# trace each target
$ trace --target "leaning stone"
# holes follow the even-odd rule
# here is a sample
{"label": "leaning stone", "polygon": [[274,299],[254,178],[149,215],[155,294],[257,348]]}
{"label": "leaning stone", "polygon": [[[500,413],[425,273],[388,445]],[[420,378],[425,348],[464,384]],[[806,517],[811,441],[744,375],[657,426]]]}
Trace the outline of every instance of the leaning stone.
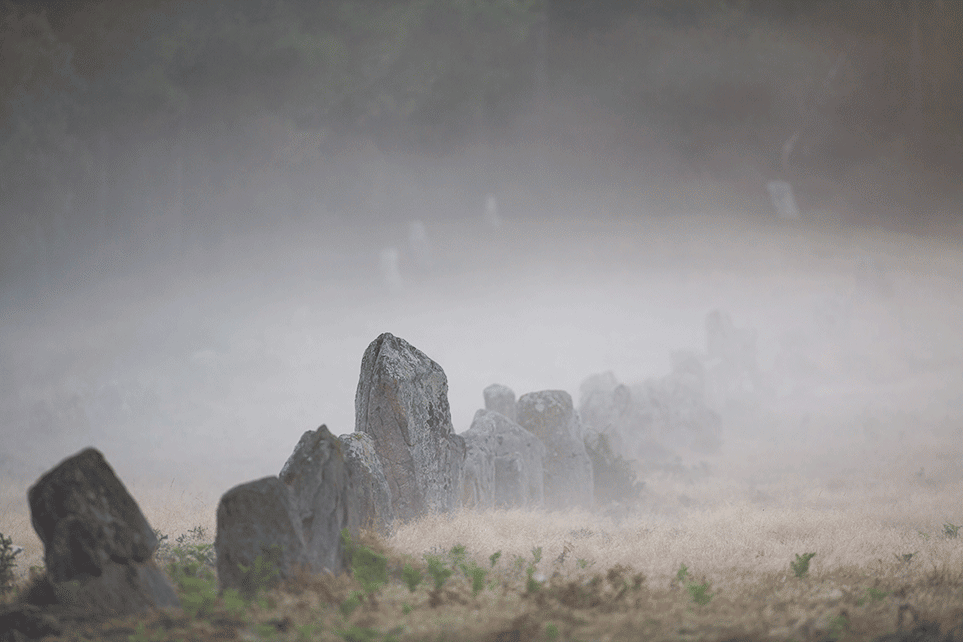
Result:
{"label": "leaning stone", "polygon": [[447,379],[442,367],[404,340],[385,332],[370,344],[363,355],[360,377],[356,395],[356,432],[364,432],[371,436],[387,480],[395,517],[402,520],[416,519],[428,513],[452,512],[458,507],[460,498],[459,486],[466,454],[465,440],[453,432],[447,394],[448,390]]}
{"label": "leaning stone", "polygon": [[499,384],[492,384],[484,389],[483,393],[486,410],[498,412],[514,422],[517,421],[516,404],[516,399],[514,391],[509,387]]}
{"label": "leaning stone", "polygon": [[355,432],[339,436],[342,444],[349,479],[348,502],[350,509],[348,513],[349,529],[354,537],[361,528],[373,530],[386,537],[390,535],[393,519],[390,490],[381,463],[377,455],[370,434]]}
{"label": "leaning stone", "polygon": [[152,556],[158,545],[157,538],[136,503],[99,451],[89,448],[65,460],[38,480],[27,492],[33,526],[44,545],[47,580],[57,589],[70,586],[71,605],[87,610],[90,614],[121,615],[141,613],[151,609],[179,606],[179,600],[170,581],[154,562]]}
{"label": "leaning stone", "polygon": [[540,439],[546,447],[544,478],[545,506],[551,510],[560,510],[575,506],[591,509],[594,503],[594,486],[592,465],[584,444],[585,432],[578,415],[574,410],[571,397],[567,392],[555,390],[529,393],[520,398],[517,405],[519,424]]}
{"label": "leaning stone", "polygon": [[289,488],[276,477],[268,477],[236,486],[222,496],[217,509],[215,547],[219,589],[237,588],[243,593],[252,594],[257,587],[251,582],[251,577],[241,566],[254,570],[257,557],[262,556],[265,563],[271,564],[279,573],[276,580],[291,577],[298,567],[306,564],[305,541],[296,521],[298,517],[292,504]]}
{"label": "leaning stone", "polygon": [[[336,575],[344,571],[346,567],[340,540],[341,529],[350,526],[349,477],[342,452],[340,440],[330,433],[326,426],[322,425],[317,430],[304,433],[279,474],[279,478],[288,488],[291,494],[291,504],[305,545],[304,556],[308,567],[315,572],[327,571]],[[357,530],[351,534],[357,537]]]}

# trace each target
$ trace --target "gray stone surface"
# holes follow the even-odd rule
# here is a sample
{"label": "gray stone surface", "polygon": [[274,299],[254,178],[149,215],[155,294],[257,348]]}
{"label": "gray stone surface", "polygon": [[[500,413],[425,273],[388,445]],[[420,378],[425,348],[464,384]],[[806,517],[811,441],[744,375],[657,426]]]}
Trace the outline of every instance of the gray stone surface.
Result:
{"label": "gray stone surface", "polygon": [[575,506],[591,509],[594,503],[594,486],[592,465],[584,445],[585,432],[569,394],[565,391],[551,390],[524,394],[517,402],[518,423],[542,441],[546,448],[544,475],[545,507],[551,510],[560,510]]}
{"label": "gray stone surface", "polygon": [[469,452],[465,470],[472,466],[484,471],[485,486],[476,494],[485,498],[484,506],[499,508],[520,508],[533,509],[544,507],[544,462],[546,455],[546,447],[539,438],[499,412],[488,410],[478,410],[469,429],[462,434],[469,446]]}
{"label": "gray stone surface", "polygon": [[378,458],[371,436],[365,433],[355,432],[340,436],[349,480],[348,501],[350,509],[348,516],[349,528],[353,534],[360,528],[373,530],[384,536],[390,536],[393,519],[390,490],[381,463]]}
{"label": "gray stone surface", "polygon": [[297,517],[289,488],[276,477],[267,477],[236,486],[223,495],[217,508],[215,545],[218,582],[221,590],[230,588],[245,589],[244,573],[240,566],[252,568],[259,555],[271,560],[272,547],[280,547],[280,557],[273,559],[281,578],[289,577],[298,566],[306,564],[305,545],[301,530],[297,524]]}
{"label": "gray stone surface", "polygon": [[340,441],[323,425],[316,430],[304,433],[277,477],[268,477],[236,486],[222,496],[217,509],[217,531],[215,541],[219,585],[221,589],[234,588],[245,590],[243,566],[251,568],[259,555],[275,563],[281,579],[289,578],[300,568],[316,574],[327,572],[337,576],[347,570],[346,560],[340,537],[341,530],[347,526],[351,531],[349,505],[349,476]]}
{"label": "gray stone surface", "polygon": [[509,387],[499,384],[492,384],[484,389],[483,394],[486,411],[487,410],[498,412],[514,422],[517,421],[516,404],[516,397],[514,391]]}
{"label": "gray stone surface", "polygon": [[[354,508],[349,502],[349,477],[340,441],[323,424],[317,430],[304,433],[277,477],[288,487],[291,494],[291,504],[305,547],[305,560],[311,569],[318,573],[325,569],[338,574],[345,568],[340,543],[341,528],[350,527],[349,510]],[[357,538],[357,530],[351,534]]]}
{"label": "gray stone surface", "polygon": [[158,546],[157,538],[136,503],[99,451],[90,447],[65,460],[41,477],[27,492],[33,526],[44,545],[47,580],[57,587],[76,580],[77,588],[71,591],[71,606],[80,607],[93,614],[124,615],[144,612],[151,609],[179,606],[179,600],[169,579],[155,564],[152,557]]}
{"label": "gray stone surface", "polygon": [[400,338],[385,332],[370,344],[363,355],[356,397],[356,431],[370,434],[388,483],[394,517],[405,521],[418,518],[426,514],[451,512],[460,506],[460,483],[466,455],[466,446],[463,438],[453,432],[447,395],[447,379],[442,368],[421,351]]}

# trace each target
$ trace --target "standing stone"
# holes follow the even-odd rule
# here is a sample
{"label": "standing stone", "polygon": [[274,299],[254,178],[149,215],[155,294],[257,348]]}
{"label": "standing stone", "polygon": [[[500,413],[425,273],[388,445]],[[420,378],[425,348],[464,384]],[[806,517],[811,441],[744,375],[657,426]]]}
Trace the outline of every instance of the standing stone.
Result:
{"label": "standing stone", "polygon": [[578,415],[574,409],[571,397],[567,392],[555,390],[527,393],[520,398],[517,405],[518,423],[541,440],[546,448],[544,479],[545,506],[551,510],[560,510],[573,506],[591,509],[594,503],[594,486],[592,465],[584,444],[585,432]]}
{"label": "standing stone", "polygon": [[349,511],[352,507],[349,503],[349,479],[339,439],[330,433],[326,426],[322,425],[315,431],[308,431],[304,433],[279,474],[279,479],[290,489],[292,504],[305,545],[305,558],[310,568],[316,572],[327,570],[338,574],[345,568],[340,539],[341,529],[349,526]]}
{"label": "standing stone", "polygon": [[495,437],[489,433],[474,432],[470,429],[461,435],[464,439],[466,444],[466,460],[462,471],[461,490],[461,504],[464,508],[484,510],[492,509],[494,505],[495,479],[495,464],[493,451],[495,444]]}
{"label": "standing stone", "polygon": [[[488,410],[478,410],[469,429],[462,435],[469,446],[469,455],[466,461],[467,472],[472,461],[482,462],[476,466],[484,472],[483,480],[480,486],[480,493],[486,500],[486,506],[497,508],[519,508],[534,509],[544,507],[544,462],[547,449],[540,439],[500,413]],[[493,482],[491,489],[483,484]],[[470,478],[466,472],[466,481]]]}
{"label": "standing stone", "polygon": [[441,367],[409,343],[385,332],[370,344],[363,355],[359,383],[356,395],[356,431],[371,435],[378,456],[382,463],[389,488],[394,516],[402,521],[416,519],[428,513],[451,512],[459,506],[459,484],[466,455],[465,440],[453,432],[447,395],[447,379]]}
{"label": "standing stone", "polygon": [[410,253],[412,258],[413,266],[416,270],[423,273],[430,272],[434,267],[435,262],[430,242],[427,233],[425,225],[422,221],[417,220],[409,223],[409,232],[408,236]]}
{"label": "standing stone", "polygon": [[593,439],[597,438],[598,434],[605,435],[614,452],[626,454],[644,438],[648,425],[646,417],[633,399],[631,391],[626,385],[619,383],[612,371],[588,377],[580,386],[579,416]]}
{"label": "standing stone", "polygon": [[348,570],[340,538],[341,529],[349,526],[349,478],[340,443],[323,425],[316,430],[304,433],[277,477],[268,477],[236,486],[222,496],[217,509],[217,531],[215,541],[218,580],[221,589],[237,588],[243,591],[254,589],[245,579],[245,573],[241,566],[252,568],[259,556],[274,565],[279,573],[277,579],[290,578],[299,568],[315,574],[326,573],[338,575]]}
{"label": "standing stone", "polygon": [[393,516],[389,486],[370,435],[358,432],[340,436],[349,478],[348,502],[350,509],[348,515],[348,524],[353,536],[361,528],[373,530],[386,537],[390,535]]}
{"label": "standing stone", "polygon": [[717,309],[709,312],[706,316],[705,322],[707,343],[707,355],[706,392],[709,400],[719,408],[733,400],[761,392],[762,386],[757,355],[757,331],[753,328],[736,328],[728,312]]}
{"label": "standing stone", "polygon": [[499,384],[492,384],[484,389],[483,394],[485,405],[485,409],[490,411],[499,412],[513,422],[517,422],[516,403],[516,399],[514,391],[509,387]]}
{"label": "standing stone", "polygon": [[179,606],[179,600],[168,578],[155,564],[152,555],[159,545],[156,536],[134,500],[98,450],[89,448],[65,460],[38,480],[28,491],[32,525],[44,545],[47,580],[57,587],[76,580],[71,602],[92,614],[105,615],[128,615],[153,609]]}
{"label": "standing stone", "polygon": [[218,582],[221,590],[232,588],[251,590],[241,566],[252,569],[259,555],[273,564],[280,574],[277,579],[289,578],[296,567],[307,564],[305,541],[297,521],[298,516],[288,487],[276,477],[267,477],[236,486],[222,496],[217,509],[215,546]]}

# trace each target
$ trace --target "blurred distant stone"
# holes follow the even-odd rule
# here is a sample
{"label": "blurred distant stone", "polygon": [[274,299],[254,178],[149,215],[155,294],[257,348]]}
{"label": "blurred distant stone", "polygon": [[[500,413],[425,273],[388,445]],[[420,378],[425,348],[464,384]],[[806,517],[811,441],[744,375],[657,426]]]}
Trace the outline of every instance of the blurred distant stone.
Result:
{"label": "blurred distant stone", "polygon": [[62,462],[39,479],[27,492],[33,526],[45,548],[46,579],[52,587],[56,603],[77,607],[95,615],[123,615],[141,613],[154,608],[179,607],[179,600],[169,579],[154,563],[153,554],[158,546],[157,538],[135,502],[99,451],[89,448]]}
{"label": "blurred distant stone", "polygon": [[568,391],[550,390],[525,394],[517,402],[518,423],[541,440],[546,448],[544,475],[544,492],[546,509],[559,510],[575,506],[591,509],[594,502],[593,491],[594,487],[592,464],[584,445],[585,432]]}
{"label": "blurred distant stone", "polygon": [[706,314],[705,323],[707,343],[706,364],[706,392],[710,400],[719,406],[746,396],[758,394],[761,388],[761,375],[759,370],[757,352],[757,331],[753,328],[735,328],[731,315],[725,310],[715,309]]}
{"label": "blurred distant stone", "polygon": [[402,279],[399,266],[400,254],[396,248],[390,247],[382,250],[380,256],[380,267],[382,279],[384,283],[391,292],[396,292],[400,290],[402,286]]}
{"label": "blurred distant stone", "polygon": [[342,443],[349,480],[349,502],[350,509],[348,517],[349,527],[353,533],[362,528],[373,530],[384,536],[390,535],[393,514],[389,486],[371,437],[367,433],[353,432],[339,437]]}
{"label": "blurred distant stone", "polygon": [[486,410],[498,412],[514,422],[517,420],[516,413],[516,397],[514,391],[509,387],[499,384],[492,384],[484,389],[483,394]]}
{"label": "blurred distant stone", "polygon": [[417,271],[424,272],[430,272],[435,266],[435,258],[429,240],[425,224],[419,220],[410,222],[408,233],[409,249],[411,253],[413,266]]}
{"label": "blurred distant stone", "polygon": [[641,416],[633,403],[631,390],[623,384],[619,383],[612,372],[606,372],[588,377],[579,387],[579,414],[585,426],[598,435],[604,435],[614,452],[626,453],[631,444],[641,437],[645,429],[645,418]]}
{"label": "blurred distant stone", "polygon": [[370,435],[387,479],[394,517],[405,521],[422,517],[428,513],[447,513],[456,509],[460,502],[459,484],[466,455],[465,439],[453,432],[448,401],[447,379],[442,367],[404,340],[386,332],[370,344],[363,355],[356,397],[356,431]]}
{"label": "blurred distant stone", "polygon": [[485,222],[491,227],[496,230],[502,228],[502,220],[496,197],[490,194],[487,198],[485,207],[484,218]]}
{"label": "blurred distant stone", "polygon": [[501,413],[488,410],[478,410],[469,429],[462,434],[467,446],[467,451],[463,487],[463,505],[467,507],[492,508],[540,508],[544,506],[544,463],[546,449],[541,440]]}
{"label": "blurred distant stone", "polygon": [[775,180],[767,182],[767,189],[774,208],[780,219],[787,220],[799,219],[799,211],[796,203],[791,185],[787,181],[781,180]]}

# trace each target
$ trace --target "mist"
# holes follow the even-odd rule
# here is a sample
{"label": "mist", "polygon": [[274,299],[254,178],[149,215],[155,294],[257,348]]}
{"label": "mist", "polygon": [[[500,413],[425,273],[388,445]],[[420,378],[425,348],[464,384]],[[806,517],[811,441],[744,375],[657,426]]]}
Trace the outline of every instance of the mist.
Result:
{"label": "mist", "polygon": [[[451,47],[447,39],[419,41],[416,28],[377,81],[394,81],[379,94],[349,86],[353,102],[304,91],[313,72],[330,85],[337,80],[302,63],[279,64],[275,86],[264,67],[227,77],[219,57],[187,47],[165,61],[164,102],[148,90],[125,103],[116,88],[145,73],[135,57],[97,49],[71,26],[96,15],[51,7],[43,17],[10,5],[20,24],[39,24],[72,59],[49,73],[60,94],[48,101],[27,76],[5,112],[11,149],[27,149],[12,126],[40,127],[24,96],[55,112],[109,95],[108,109],[71,112],[41,146],[57,170],[34,174],[28,158],[4,184],[4,267],[0,284],[0,359],[4,424],[0,458],[5,476],[28,482],[84,446],[99,448],[125,481],[222,492],[236,483],[277,473],[303,432],[325,424],[336,435],[354,431],[354,398],[363,350],[383,331],[402,337],[441,365],[447,374],[453,429],[466,431],[489,383],[505,384],[517,392],[566,389],[578,405],[581,382],[609,370],[622,382],[636,383],[668,374],[674,350],[706,351],[705,314],[726,309],[738,326],[756,329],[762,387],[723,408],[723,447],[718,454],[678,452],[687,464],[707,461],[717,474],[750,477],[794,469],[819,478],[879,471],[959,481],[963,304],[959,178],[960,136],[954,103],[926,98],[928,139],[903,117],[885,123],[876,111],[876,73],[901,73],[875,70],[869,26],[854,25],[848,41],[819,17],[748,13],[700,16],[699,10],[609,17],[601,24],[584,24],[560,2],[544,37],[529,21],[505,60],[494,53],[498,40],[475,43],[487,55],[430,83],[405,65],[432,47]],[[799,210],[788,217],[766,191],[772,179],[790,183]],[[173,35],[185,6],[170,2],[156,19]],[[445,82],[454,78],[482,92],[460,100]],[[480,67],[516,74],[501,84],[476,73]],[[905,91],[896,100],[906,114],[913,104]],[[942,59],[927,50],[935,78]],[[933,461],[953,447],[957,458]],[[900,38],[879,26],[878,38]],[[790,50],[774,59],[775,42]]]}

